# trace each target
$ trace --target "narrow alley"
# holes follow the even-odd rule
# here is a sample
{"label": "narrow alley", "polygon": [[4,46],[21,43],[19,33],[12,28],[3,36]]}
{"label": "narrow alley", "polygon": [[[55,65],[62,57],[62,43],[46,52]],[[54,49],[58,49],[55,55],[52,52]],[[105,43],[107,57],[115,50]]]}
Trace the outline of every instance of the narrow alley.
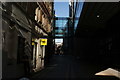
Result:
{"label": "narrow alley", "polygon": [[54,55],[52,59],[51,58],[51,62],[45,69],[38,73],[34,75],[29,79],[33,80],[31,79],[36,80],[119,80],[118,78],[110,76],[111,77],[105,76],[97,76],[94,74],[98,72],[106,69],[105,66],[106,65],[96,63],[94,62],[79,61],[78,59],[70,55]]}
{"label": "narrow alley", "polygon": [[0,28],[0,60],[0,79],[3,80],[61,80],[72,80],[76,79],[81,80],[120,80],[120,51],[120,28],[119,30],[120,24],[120,1],[114,2],[99,2],[101,1],[96,2],[91,0],[90,2],[86,0],[70,0],[66,1],[56,0],[43,0],[31,2],[28,1],[24,2],[10,2],[7,0],[0,2],[0,19],[1,23]]}

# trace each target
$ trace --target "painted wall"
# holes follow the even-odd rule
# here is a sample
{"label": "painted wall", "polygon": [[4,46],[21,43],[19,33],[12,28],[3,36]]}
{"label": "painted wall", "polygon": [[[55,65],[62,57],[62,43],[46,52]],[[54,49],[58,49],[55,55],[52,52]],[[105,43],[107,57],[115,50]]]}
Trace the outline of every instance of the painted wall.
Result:
{"label": "painted wall", "polygon": [[[35,72],[38,71],[44,68],[44,56],[45,56],[45,46],[42,46],[40,45],[40,38],[39,39],[35,39],[35,41],[37,43],[37,50],[36,50],[36,55],[35,55],[35,53],[32,54],[34,55],[33,58],[34,58],[34,56],[36,56],[36,68],[34,69]],[[35,48],[34,48],[35,51]],[[34,61],[33,62],[34,62]],[[34,63],[33,64],[34,64]]]}
{"label": "painted wall", "polygon": [[[0,15],[0,75],[0,79],[2,79],[2,18],[1,20],[2,16]],[[2,11],[0,9],[0,13],[1,15],[2,13]],[[0,8],[2,6],[1,2],[0,4]]]}
{"label": "painted wall", "polygon": [[[29,26],[29,25],[26,20],[28,20],[25,17],[25,16],[23,13],[22,12],[20,16],[19,14],[21,11],[15,6],[12,5],[11,10],[14,13],[7,15],[7,16],[3,14],[5,17],[3,17],[2,22],[2,26],[3,30],[2,28],[3,32],[2,30],[3,38],[3,52],[2,56],[3,60],[2,58],[3,62],[2,60],[3,65],[1,66],[3,66],[2,71],[3,69],[3,78],[16,78],[20,77],[24,75],[24,67],[23,63],[19,63],[17,62],[18,60],[18,36],[20,36],[26,39],[26,42],[27,40],[30,45],[31,43],[31,33],[26,31],[25,29],[21,29],[20,27],[21,25],[21,27],[25,27]],[[21,21],[23,20],[20,18],[24,16],[24,18],[25,18],[24,21],[22,22],[18,22],[18,23],[20,26],[18,26],[16,22],[15,24],[13,23],[11,23],[10,16],[14,17],[14,19],[17,19]],[[8,18],[5,18],[6,16]],[[12,24],[12,26],[10,25]]]}

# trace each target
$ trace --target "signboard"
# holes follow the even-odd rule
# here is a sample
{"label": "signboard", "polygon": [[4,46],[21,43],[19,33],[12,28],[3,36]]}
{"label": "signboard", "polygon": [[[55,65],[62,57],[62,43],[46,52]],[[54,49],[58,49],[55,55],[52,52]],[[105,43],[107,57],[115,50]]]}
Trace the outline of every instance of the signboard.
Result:
{"label": "signboard", "polygon": [[40,40],[40,45],[47,45],[47,39],[45,38],[41,39]]}
{"label": "signboard", "polygon": [[34,45],[34,42],[32,42],[32,45]]}

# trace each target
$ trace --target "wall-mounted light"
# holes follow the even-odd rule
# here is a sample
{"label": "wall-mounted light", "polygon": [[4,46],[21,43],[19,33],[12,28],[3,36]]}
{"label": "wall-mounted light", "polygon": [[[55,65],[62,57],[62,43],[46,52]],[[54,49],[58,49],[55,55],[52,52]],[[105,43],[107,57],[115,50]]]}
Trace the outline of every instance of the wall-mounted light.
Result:
{"label": "wall-mounted light", "polygon": [[98,19],[100,16],[101,15],[97,15]]}

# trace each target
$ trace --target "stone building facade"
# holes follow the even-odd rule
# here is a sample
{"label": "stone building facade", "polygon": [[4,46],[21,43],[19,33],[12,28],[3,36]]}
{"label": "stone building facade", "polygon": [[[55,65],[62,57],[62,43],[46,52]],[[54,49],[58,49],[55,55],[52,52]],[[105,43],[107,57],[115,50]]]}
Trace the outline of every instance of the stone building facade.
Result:
{"label": "stone building facade", "polygon": [[[53,10],[53,3],[51,2],[39,2],[41,3],[35,2],[6,2],[2,3],[2,42],[2,52],[3,68],[2,75],[3,79],[6,78],[17,78],[22,76],[25,75],[24,63],[23,62],[23,57],[25,54],[29,57],[28,60],[30,69],[30,73],[32,73],[34,71],[38,71],[42,69],[42,67],[44,67],[45,46],[41,46],[40,43],[40,39],[44,37],[45,36],[50,36],[47,34],[51,33],[52,29],[52,24],[53,18],[52,14]],[[33,44],[34,42],[35,44]],[[34,45],[36,44],[36,46]],[[43,56],[40,56],[41,55]],[[35,66],[37,67],[34,67]]]}

